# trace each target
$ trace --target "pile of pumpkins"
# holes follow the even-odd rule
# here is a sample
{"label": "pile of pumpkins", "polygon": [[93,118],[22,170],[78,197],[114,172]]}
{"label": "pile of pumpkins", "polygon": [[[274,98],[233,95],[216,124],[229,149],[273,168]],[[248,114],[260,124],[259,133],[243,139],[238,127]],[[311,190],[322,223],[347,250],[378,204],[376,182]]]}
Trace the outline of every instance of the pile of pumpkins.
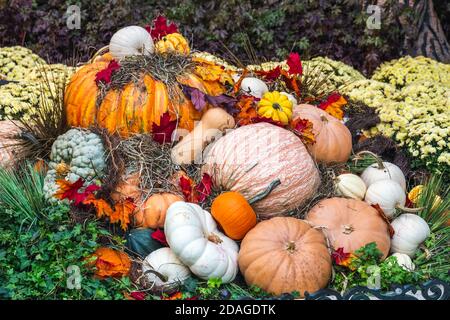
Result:
{"label": "pile of pumpkins", "polygon": [[[110,53],[81,68],[74,76],[66,91],[65,104],[69,123],[75,127],[88,127],[95,124],[126,137],[133,133],[150,132],[152,123],[159,123],[161,115],[168,110],[179,122],[178,130],[187,129],[188,133],[172,148],[172,159],[175,164],[186,165],[201,160],[203,164],[201,171],[211,176],[214,186],[224,192],[213,200],[210,213],[197,204],[185,202],[179,195],[167,193],[153,194],[139,206],[134,216],[136,225],[142,228],[163,228],[169,247],[155,249],[142,262],[142,271],[151,290],[169,293],[193,274],[202,279],[220,278],[223,283],[232,282],[240,270],[248,285],[255,285],[273,294],[296,291],[302,295],[326,287],[330,280],[332,272],[331,248],[343,248],[345,252],[352,252],[374,241],[385,259],[390,252],[407,255],[401,258],[413,256],[416,248],[430,233],[427,223],[415,214],[402,214],[391,223],[396,235],[391,239],[386,221],[371,204],[379,204],[385,215],[393,219],[396,208],[405,209],[405,179],[399,167],[386,162],[380,162],[367,168],[360,177],[352,174],[343,174],[336,179],[336,187],[342,196],[322,200],[308,212],[304,220],[291,217],[288,214],[314,196],[322,182],[316,163],[330,164],[347,162],[352,150],[351,135],[345,124],[317,107],[310,105],[298,105],[294,96],[284,93],[292,104],[292,119],[306,119],[313,123],[314,144],[306,145],[292,132],[281,127],[264,122],[237,127],[234,118],[223,109],[208,105],[201,111],[197,111],[187,97],[183,102],[169,101],[165,85],[147,75],[119,90],[111,90],[100,105],[96,107],[96,98],[99,91],[95,82],[96,73],[105,68],[113,58],[119,61],[129,55],[152,54],[155,50],[166,51],[175,50],[183,54],[190,53],[181,35],[165,38],[165,42],[154,45],[146,30],[139,27],[121,29],[111,40]],[[224,90],[219,83],[211,83],[192,74],[180,80],[210,95],[222,94]],[[261,99],[268,90],[266,84],[259,79],[248,77],[241,82],[241,91]],[[131,176],[116,191],[118,197],[125,195],[140,199],[139,176]],[[144,83],[144,90],[138,90],[138,83]],[[167,45],[178,41],[184,45]]]}

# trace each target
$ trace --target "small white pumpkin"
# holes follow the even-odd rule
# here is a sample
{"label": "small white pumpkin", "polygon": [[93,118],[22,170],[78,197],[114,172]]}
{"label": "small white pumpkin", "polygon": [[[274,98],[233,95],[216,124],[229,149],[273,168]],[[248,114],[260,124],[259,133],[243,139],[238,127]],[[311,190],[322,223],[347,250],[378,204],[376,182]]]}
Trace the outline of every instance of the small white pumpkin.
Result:
{"label": "small white pumpkin", "polygon": [[336,192],[340,195],[345,197],[354,199],[363,200],[366,192],[366,186],[363,180],[359,176],[349,173],[345,173],[347,174],[342,174],[337,177],[335,181]]}
{"label": "small white pumpkin", "polygon": [[400,216],[392,221],[391,225],[395,232],[391,242],[391,252],[396,253],[403,253],[412,258],[420,244],[426,240],[430,234],[430,229],[426,221],[419,216],[414,214],[407,214],[409,213],[400,215]]}
{"label": "small white pumpkin", "polygon": [[129,26],[121,29],[116,32],[111,38],[109,46],[109,50],[111,54],[115,59],[120,60],[128,56],[139,55],[151,55],[154,51],[154,43],[149,33],[143,28],[139,26]]}
{"label": "small white pumpkin", "polygon": [[408,271],[414,271],[415,269],[415,265],[412,261],[412,260],[408,255],[401,253],[395,253],[391,255],[396,258],[398,264],[404,269]]}
{"label": "small white pumpkin", "polygon": [[381,180],[389,179],[397,182],[402,188],[406,193],[406,180],[404,175],[400,168],[394,164],[378,159],[379,161],[371,165],[365,169],[361,175],[362,180],[363,180],[368,188],[374,183]]}
{"label": "small white pumpkin", "polygon": [[269,91],[268,87],[265,82],[257,78],[251,77],[247,77],[242,80],[241,84],[240,89],[247,94],[255,97],[261,99],[264,94],[265,93]]}
{"label": "small white pumpkin", "polygon": [[188,268],[184,265],[182,263],[172,251],[171,249],[166,247],[158,249],[149,254],[144,260],[142,264],[142,271],[147,281],[150,285],[150,290],[153,292],[161,292],[170,293],[187,280],[191,274]]}
{"label": "small white pumpkin", "polygon": [[296,106],[298,104],[297,100],[292,94],[285,92],[280,92],[281,95],[285,95],[289,100],[290,101],[292,102],[293,106]]}
{"label": "small white pumpkin", "polygon": [[389,180],[380,180],[373,183],[368,187],[365,197],[365,202],[371,205],[375,205],[378,204],[388,218],[393,218],[395,214],[397,208],[403,210],[408,210],[404,207],[406,200],[406,195],[400,184],[393,180]]}
{"label": "small white pumpkin", "polygon": [[202,279],[220,278],[224,284],[233,281],[238,271],[237,259],[238,255],[238,246],[234,241],[227,237],[217,229],[217,225],[210,213],[204,210],[199,206],[195,204],[180,201],[172,204],[167,211],[164,228],[167,241],[171,249],[184,264],[190,268],[191,272]]}

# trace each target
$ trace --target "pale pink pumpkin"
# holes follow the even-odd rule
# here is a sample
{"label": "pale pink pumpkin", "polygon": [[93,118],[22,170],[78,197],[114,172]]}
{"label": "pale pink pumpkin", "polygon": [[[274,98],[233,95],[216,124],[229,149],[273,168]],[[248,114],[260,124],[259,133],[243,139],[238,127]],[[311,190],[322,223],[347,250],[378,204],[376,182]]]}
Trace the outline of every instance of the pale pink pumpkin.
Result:
{"label": "pale pink pumpkin", "polygon": [[316,141],[313,145],[308,145],[309,150],[314,159],[318,162],[327,163],[337,163],[346,162],[351,154],[352,146],[352,139],[350,131],[342,122],[321,109],[311,105],[305,104],[301,104],[294,107],[293,112],[293,119],[301,118],[309,120],[313,125],[313,132]]}
{"label": "pale pink pumpkin", "polygon": [[16,160],[16,156],[19,151],[20,147],[17,145],[20,141],[16,137],[21,131],[18,124],[12,121],[8,120],[0,121],[0,167],[8,167],[13,166]]}
{"label": "pale pink pumpkin", "polygon": [[388,255],[390,247],[390,236],[387,224],[380,215],[377,210],[363,201],[336,197],[322,200],[309,211],[305,219],[313,225],[321,228],[335,250],[343,248],[345,252],[353,252],[371,242],[375,242],[378,248],[383,254],[383,260]]}
{"label": "pale pink pumpkin", "polygon": [[240,192],[248,201],[265,191],[271,183],[279,179],[280,183],[265,197],[252,205],[259,218],[264,219],[283,214],[301,205],[315,193],[320,183],[320,176],[315,164],[305,147],[299,138],[291,132],[282,128],[266,123],[258,123],[238,128],[230,132],[208,147],[205,151],[205,163],[202,170],[211,176],[214,184],[224,190]]}

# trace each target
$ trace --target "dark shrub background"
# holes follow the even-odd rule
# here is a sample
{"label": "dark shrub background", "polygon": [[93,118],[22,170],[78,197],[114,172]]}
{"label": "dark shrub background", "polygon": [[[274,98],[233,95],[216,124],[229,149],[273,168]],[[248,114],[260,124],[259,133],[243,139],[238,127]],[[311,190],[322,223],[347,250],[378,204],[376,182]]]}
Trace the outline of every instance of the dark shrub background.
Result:
{"label": "dark shrub background", "polygon": [[[370,30],[366,28],[367,13],[360,6],[361,2],[372,3],[377,1],[337,0],[330,1],[320,0],[226,0],[222,1],[212,0],[121,0],[41,1],[22,0],[12,1],[0,0],[0,46],[25,45],[52,63],[65,62],[71,58],[86,60],[98,49],[107,44],[112,34],[121,27],[129,25],[146,25],[158,14],[163,14],[180,25],[182,32],[189,38],[196,49],[209,51],[230,58],[225,46],[243,62],[250,62],[246,43],[250,42],[252,47],[261,60],[270,59],[283,59],[290,50],[300,52],[303,58],[325,55],[352,65],[367,74],[371,73],[381,62],[404,55],[407,49],[404,44],[405,32],[400,26],[399,19],[412,19],[412,13],[400,5],[394,4],[388,5],[390,14],[382,15],[382,26],[380,30]],[[65,15],[68,5],[79,4],[82,14],[80,30],[71,30],[67,28]],[[445,1],[435,1],[437,10],[448,38],[449,31],[450,7]]]}

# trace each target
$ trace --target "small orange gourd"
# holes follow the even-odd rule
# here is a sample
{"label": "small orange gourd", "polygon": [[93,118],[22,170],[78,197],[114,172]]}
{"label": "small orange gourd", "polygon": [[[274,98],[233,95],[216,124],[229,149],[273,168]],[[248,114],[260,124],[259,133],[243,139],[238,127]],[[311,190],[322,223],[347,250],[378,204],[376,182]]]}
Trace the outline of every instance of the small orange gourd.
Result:
{"label": "small orange gourd", "polygon": [[116,202],[123,200],[127,198],[132,198],[135,202],[140,199],[141,195],[140,184],[140,177],[137,172],[125,177],[119,182],[114,191],[110,195],[112,200]]}
{"label": "small orange gourd", "polygon": [[255,213],[248,201],[238,192],[225,192],[218,196],[213,202],[211,208],[211,213],[214,218],[222,228],[227,236],[235,240],[241,240],[249,230],[250,230],[255,226],[257,221]]}
{"label": "small orange gourd", "polygon": [[134,222],[136,227],[153,228],[151,229],[159,228],[163,228],[165,220],[167,210],[172,203],[179,201],[183,201],[183,198],[177,195],[169,193],[157,193],[152,195],[147,199],[143,202],[136,212],[134,216]]}

